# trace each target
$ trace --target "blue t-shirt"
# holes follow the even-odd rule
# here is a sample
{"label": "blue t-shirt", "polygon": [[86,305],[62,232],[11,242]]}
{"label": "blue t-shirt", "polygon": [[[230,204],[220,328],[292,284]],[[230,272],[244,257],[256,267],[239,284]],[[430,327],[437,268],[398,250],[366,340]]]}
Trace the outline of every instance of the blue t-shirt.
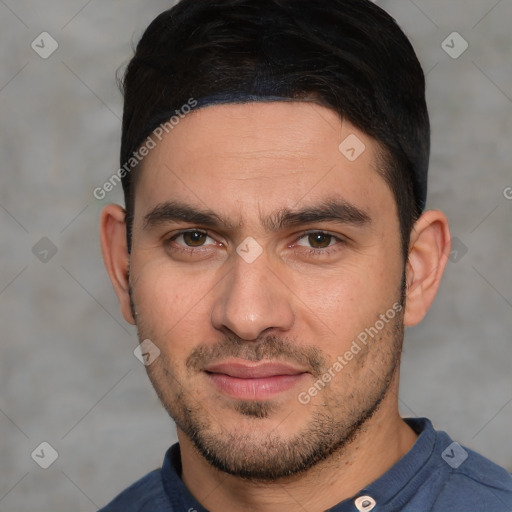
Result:
{"label": "blue t-shirt", "polygon": [[[445,432],[435,431],[430,421],[424,418],[405,419],[419,436],[414,445],[393,467],[371,484],[352,497],[332,507],[328,512],[400,512],[512,512],[512,477],[508,472],[477,453],[454,442]],[[153,471],[126,489],[100,512],[208,512],[192,495],[181,480],[181,462],[179,444],[174,444],[166,453],[162,468]]]}

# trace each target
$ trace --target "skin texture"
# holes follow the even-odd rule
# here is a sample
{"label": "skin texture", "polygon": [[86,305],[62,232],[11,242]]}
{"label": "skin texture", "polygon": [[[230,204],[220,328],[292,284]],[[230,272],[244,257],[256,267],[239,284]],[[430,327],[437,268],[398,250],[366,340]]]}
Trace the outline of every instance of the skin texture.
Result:
{"label": "skin texture", "polygon": [[[328,109],[314,104],[282,102],[211,106],[189,114],[147,155],[137,180],[132,253],[127,253],[123,209],[109,204],[101,215],[101,236],[104,259],[126,320],[137,325],[140,340],[150,339],[162,353],[146,370],[161,400],[177,425],[182,455],[183,481],[199,501],[211,512],[244,510],[269,511],[275,509],[321,511],[337,504],[380,476],[410,449],[417,436],[400,417],[398,410],[398,370],[404,328],[422,320],[435,296],[449,252],[450,240],[447,220],[440,211],[426,211],[412,230],[409,258],[405,266],[401,256],[399,223],[393,194],[376,169],[378,143]],[[218,388],[207,369],[225,361],[254,366],[269,361],[287,363],[300,374],[290,388],[266,397],[235,397]],[[340,221],[318,220],[275,227],[279,212],[314,208],[330,201],[351,205],[350,214]],[[228,222],[211,227],[196,221],[170,220],[163,205],[171,201],[214,213]],[[377,332],[336,372],[333,366],[364,330],[374,326]],[[350,135],[356,135],[367,149],[352,162],[337,147]],[[330,369],[330,378],[316,393],[307,391]],[[258,257],[249,262],[236,247],[253,256],[258,248]],[[407,299],[402,303],[402,278],[407,283]],[[298,399],[308,393],[307,403]]]}

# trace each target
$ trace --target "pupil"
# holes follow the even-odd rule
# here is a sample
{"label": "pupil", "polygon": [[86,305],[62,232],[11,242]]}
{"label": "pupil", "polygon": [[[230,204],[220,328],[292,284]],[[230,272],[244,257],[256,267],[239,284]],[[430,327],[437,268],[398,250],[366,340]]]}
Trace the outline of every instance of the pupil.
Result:
{"label": "pupil", "polygon": [[197,231],[193,232],[191,232],[185,233],[185,240],[187,244],[187,245],[198,246],[202,244],[203,241],[204,243],[204,238],[205,234]]}
{"label": "pupil", "polygon": [[331,235],[329,235],[322,233],[313,233],[309,235],[309,243],[314,246],[319,246],[323,248],[329,246],[331,239]]}

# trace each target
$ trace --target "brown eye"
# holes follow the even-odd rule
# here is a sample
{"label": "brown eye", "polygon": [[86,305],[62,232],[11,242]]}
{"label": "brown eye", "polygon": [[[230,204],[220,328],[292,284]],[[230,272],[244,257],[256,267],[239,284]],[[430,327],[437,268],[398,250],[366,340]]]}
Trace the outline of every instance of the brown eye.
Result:
{"label": "brown eye", "polygon": [[339,251],[346,243],[343,237],[338,236],[322,231],[310,231],[304,233],[296,240],[295,245],[301,248],[302,253],[307,252],[307,254],[315,257],[328,256],[332,255]]}
{"label": "brown eye", "polygon": [[313,248],[320,249],[326,248],[331,245],[332,240],[334,236],[321,232],[316,232],[308,234],[308,242]]}
{"label": "brown eye", "polygon": [[214,251],[219,254],[217,250],[223,248],[224,245],[211,236],[207,232],[200,229],[187,229],[189,230],[179,232],[170,237],[165,240],[165,248],[172,257],[180,258],[202,258],[211,257]]}
{"label": "brown eye", "polygon": [[203,245],[208,237],[207,233],[202,232],[198,231],[189,231],[181,234],[186,245],[192,247],[199,247]]}

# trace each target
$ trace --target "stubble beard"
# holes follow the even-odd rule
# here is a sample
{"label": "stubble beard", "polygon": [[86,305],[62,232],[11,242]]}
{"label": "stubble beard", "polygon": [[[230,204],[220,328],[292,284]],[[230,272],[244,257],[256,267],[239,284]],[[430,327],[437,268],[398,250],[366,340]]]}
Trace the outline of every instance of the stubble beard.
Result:
{"label": "stubble beard", "polygon": [[[215,422],[207,407],[203,407],[186,385],[180,381],[164,353],[151,365],[147,367],[148,375],[163,405],[180,430],[189,438],[200,455],[218,470],[249,480],[266,482],[287,478],[307,471],[336,454],[341,456],[377,411],[390,390],[391,383],[399,370],[404,331],[402,310],[345,368],[332,380],[345,379],[345,385],[334,394],[331,383],[318,394],[322,401],[294,407],[301,407],[290,415],[312,415],[307,425],[294,435],[286,436],[277,434],[278,426],[267,432],[263,422],[279,412],[275,401],[233,401],[233,407],[244,422],[253,422],[253,429],[239,429],[235,424],[231,430],[220,428]],[[260,342],[226,339],[214,347],[202,346],[192,352],[187,361],[188,369],[200,367],[201,363],[215,357],[232,356],[253,361],[265,359],[276,360],[295,361],[307,362],[314,375],[322,375],[329,367],[316,348],[298,350],[292,343],[281,338],[267,337]],[[150,329],[144,329],[144,322],[137,322],[139,340],[152,339]]]}

